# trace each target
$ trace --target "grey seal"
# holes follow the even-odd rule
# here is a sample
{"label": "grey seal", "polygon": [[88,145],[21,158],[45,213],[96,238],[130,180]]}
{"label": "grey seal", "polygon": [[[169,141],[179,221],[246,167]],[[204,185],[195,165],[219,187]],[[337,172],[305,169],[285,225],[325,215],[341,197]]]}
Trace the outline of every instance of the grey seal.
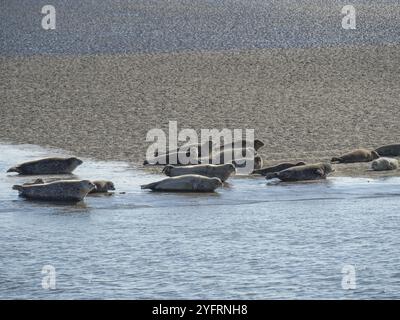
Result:
{"label": "grey seal", "polygon": [[43,183],[31,185],[14,185],[13,189],[19,191],[20,196],[33,200],[59,201],[72,202],[78,202],[83,200],[89,192],[95,188],[95,185],[91,182],[87,180],[61,180],[48,183]]}
{"label": "grey seal", "polygon": [[304,162],[299,162],[297,163],[281,163],[277,165],[269,167],[258,169],[253,171],[253,174],[259,174],[265,176],[268,174],[276,172],[279,172],[286,169],[297,166],[301,166],[307,164]]}
{"label": "grey seal", "polygon": [[216,188],[221,187],[223,184],[220,179],[215,177],[211,178],[199,175],[181,175],[183,176],[172,177],[156,182],[141,186],[141,189],[149,189],[153,191],[183,192],[214,192]]}
{"label": "grey seal", "polygon": [[379,158],[379,154],[375,151],[373,151],[365,149],[357,149],[338,157],[333,157],[331,161],[332,162],[347,163],[368,162]]}
{"label": "grey seal", "polygon": [[313,164],[292,167],[279,172],[267,174],[266,179],[270,179],[277,178],[283,181],[300,181],[315,180],[326,179],[328,174],[334,171],[332,165],[328,163],[319,163]]}
{"label": "grey seal", "polygon": [[210,178],[215,177],[219,178],[222,182],[226,181],[230,176],[230,175],[236,171],[234,164],[223,164],[219,165],[207,164],[198,164],[200,165],[186,166],[181,166],[177,167],[170,165],[165,166],[162,172],[166,175],[171,177],[185,175],[190,174],[194,174],[203,176],[210,177]]}
{"label": "grey seal", "polygon": [[83,163],[83,161],[75,157],[64,158],[55,157],[51,158],[47,158],[26,162],[11,168],[6,172],[16,172],[23,175],[29,175],[52,174],[69,174],[73,172],[77,167]]}

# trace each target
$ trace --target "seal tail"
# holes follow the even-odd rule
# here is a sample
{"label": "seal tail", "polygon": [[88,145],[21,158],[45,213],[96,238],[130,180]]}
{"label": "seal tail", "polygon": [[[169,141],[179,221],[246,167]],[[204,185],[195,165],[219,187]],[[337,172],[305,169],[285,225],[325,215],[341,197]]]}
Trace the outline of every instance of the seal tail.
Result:
{"label": "seal tail", "polygon": [[331,162],[340,162],[338,163],[342,162],[342,159],[338,157],[333,157],[331,160]]}
{"label": "seal tail", "polygon": [[146,185],[141,185],[141,189],[154,189],[157,184],[159,183],[157,182],[153,182],[155,183],[151,183]]}
{"label": "seal tail", "polygon": [[9,169],[8,168],[7,173],[14,172],[20,173],[20,169],[17,167],[13,167]]}
{"label": "seal tail", "polygon": [[278,178],[279,172],[275,172],[271,173],[267,173],[265,176],[265,179],[269,180],[271,179]]}
{"label": "seal tail", "polygon": [[13,190],[22,191],[23,188],[22,185],[14,185],[12,188]]}

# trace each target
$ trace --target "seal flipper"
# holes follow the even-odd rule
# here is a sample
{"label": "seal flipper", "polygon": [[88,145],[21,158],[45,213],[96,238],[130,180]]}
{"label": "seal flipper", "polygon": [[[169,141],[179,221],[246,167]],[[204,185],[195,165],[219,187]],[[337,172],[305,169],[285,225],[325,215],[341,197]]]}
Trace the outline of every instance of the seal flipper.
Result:
{"label": "seal flipper", "polygon": [[157,186],[158,182],[153,182],[155,183],[151,183],[146,185],[141,185],[141,189],[153,189]]}
{"label": "seal flipper", "polygon": [[19,185],[15,185],[11,188],[14,190],[17,190],[21,192],[23,190],[23,186]]}
{"label": "seal flipper", "polygon": [[13,172],[20,173],[21,173],[21,171],[19,167],[13,167],[9,169],[8,168],[7,173]]}

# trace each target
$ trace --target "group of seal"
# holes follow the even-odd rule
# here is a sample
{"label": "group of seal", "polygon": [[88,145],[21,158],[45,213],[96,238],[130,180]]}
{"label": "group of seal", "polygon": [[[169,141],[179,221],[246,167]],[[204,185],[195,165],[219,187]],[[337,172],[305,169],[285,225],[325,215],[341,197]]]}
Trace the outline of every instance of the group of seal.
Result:
{"label": "group of seal", "polygon": [[[223,164],[211,164],[177,165],[167,164],[162,171],[168,178],[141,186],[142,189],[149,189],[153,191],[186,192],[213,192],[222,185],[231,175],[236,173],[236,168],[240,165],[237,157],[227,163],[223,160],[227,152],[239,154],[252,154],[251,160],[254,161],[254,170],[252,174],[264,175],[267,180],[276,179],[287,182],[317,180],[326,179],[329,174],[335,171],[331,163],[322,163],[307,164],[303,162],[287,162],[269,167],[262,168],[262,158],[257,154],[257,150],[265,144],[259,140],[254,141],[254,149],[247,147],[248,143],[243,140],[238,143],[222,146],[219,152],[213,153],[209,159],[218,158]],[[59,201],[82,201],[89,193],[103,193],[116,189],[112,181],[100,180],[93,181],[85,180],[59,180],[46,182],[41,178],[29,183],[13,186],[13,190],[18,190],[21,196],[29,199]],[[343,163],[372,162],[371,167],[374,171],[393,170],[399,169],[399,160],[387,156],[400,156],[400,143],[381,147],[375,150],[361,149],[356,149],[352,151],[331,159],[332,163]],[[11,168],[6,172],[16,172],[22,175],[71,174],[83,161],[74,157],[68,158],[48,158],[27,162]],[[163,157],[168,160],[172,153],[163,155],[155,154],[155,157]],[[202,145],[194,145],[195,152],[199,152]],[[178,148],[171,153],[189,152]],[[233,150],[232,145],[242,146]],[[239,160],[249,161],[245,157],[241,160],[239,155]]]}
{"label": "group of seal", "polygon": [[[21,185],[14,185],[12,189],[19,191],[20,196],[28,199],[35,200],[78,202],[83,200],[89,193],[105,193],[111,190],[115,190],[115,186],[111,181],[99,180],[94,181],[84,180],[68,180],[58,179],[54,181],[45,182],[41,177],[32,182],[25,183]],[[52,158],[47,158],[26,162],[11,168],[6,172],[15,172],[21,175],[48,175],[71,174],[83,161],[75,157],[65,158],[56,157]]]}

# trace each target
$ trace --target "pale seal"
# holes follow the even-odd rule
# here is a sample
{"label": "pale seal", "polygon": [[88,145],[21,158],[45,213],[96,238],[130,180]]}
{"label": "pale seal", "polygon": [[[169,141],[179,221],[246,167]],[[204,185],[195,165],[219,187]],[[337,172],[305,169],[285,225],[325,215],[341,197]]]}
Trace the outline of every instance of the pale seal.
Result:
{"label": "pale seal", "polygon": [[281,163],[277,165],[269,167],[258,169],[253,171],[253,174],[259,174],[265,176],[268,174],[272,173],[279,172],[286,169],[297,166],[305,165],[307,163],[303,162],[299,162],[297,163]]}
{"label": "pale seal", "polygon": [[52,174],[69,174],[73,172],[77,167],[83,163],[83,161],[75,157],[68,158],[48,158],[26,162],[11,168],[6,172],[16,172],[23,175],[29,175]]}
{"label": "pale seal", "polygon": [[390,144],[392,145],[387,145],[380,147],[375,150],[380,156],[400,156],[400,144]]}
{"label": "pale seal", "polygon": [[381,158],[373,160],[372,164],[371,165],[372,170],[377,171],[395,170],[399,168],[399,162],[397,159],[391,158],[381,157]]}
{"label": "pale seal", "polygon": [[153,191],[181,192],[214,192],[216,188],[221,187],[223,184],[220,179],[215,177],[211,178],[199,175],[181,175],[183,176],[172,177],[156,182],[141,186],[142,189],[149,189]]}
{"label": "pale seal", "polygon": [[266,179],[270,179],[277,178],[283,181],[298,181],[315,180],[326,179],[328,174],[334,171],[331,164],[327,163],[320,163],[316,164],[312,164],[300,166],[291,167],[282,171],[269,174],[267,174]]}
{"label": "pale seal", "polygon": [[371,161],[379,158],[379,154],[375,151],[373,151],[365,149],[357,149],[338,157],[333,157],[331,161],[331,162],[348,163],[365,162],[369,162]]}
{"label": "pale seal", "polygon": [[95,188],[94,184],[87,180],[61,180],[53,182],[30,185],[16,185],[12,188],[19,191],[20,196],[33,200],[59,201],[72,202],[77,202],[82,201],[89,192]]}
{"label": "pale seal", "polygon": [[226,181],[230,176],[230,175],[236,171],[234,164],[223,164],[219,165],[207,164],[199,164],[201,165],[186,166],[182,166],[176,167],[171,165],[167,165],[162,172],[166,175],[171,177],[185,175],[190,174],[194,174],[203,176],[210,177],[210,178],[215,177],[219,178],[222,182]]}
{"label": "pale seal", "polygon": [[114,191],[115,189],[114,183],[110,181],[102,180],[94,180],[96,181],[91,181],[95,186],[95,188],[89,192],[91,193],[89,194],[98,193],[108,193],[108,191]]}

